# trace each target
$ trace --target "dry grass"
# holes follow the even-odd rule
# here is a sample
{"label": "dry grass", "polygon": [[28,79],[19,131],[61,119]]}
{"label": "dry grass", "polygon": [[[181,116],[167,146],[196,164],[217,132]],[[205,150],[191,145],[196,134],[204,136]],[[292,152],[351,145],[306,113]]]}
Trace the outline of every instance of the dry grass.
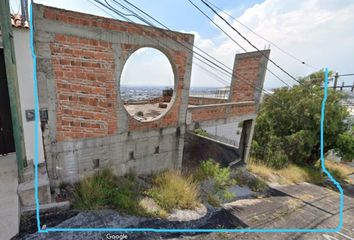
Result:
{"label": "dry grass", "polygon": [[274,179],[275,175],[275,170],[268,167],[264,165],[252,163],[247,165],[247,169],[251,172],[255,174],[265,180],[270,182]]}
{"label": "dry grass", "polygon": [[336,162],[330,160],[326,160],[325,163],[327,169],[332,173],[338,173],[334,175],[344,180],[345,179],[347,179],[349,175],[354,174],[354,167],[352,167],[348,165],[340,163],[336,163]]}
{"label": "dry grass", "polygon": [[253,163],[248,165],[248,171],[252,172],[266,181],[271,182],[277,182],[280,184],[296,184],[304,182],[308,182],[318,184],[322,183],[324,179],[321,172],[319,168],[314,168],[299,166],[292,164],[289,165],[285,168],[278,170],[276,170],[260,164],[255,164]]}
{"label": "dry grass", "polygon": [[183,176],[180,172],[174,171],[167,171],[156,175],[153,180],[153,187],[147,191],[147,195],[152,198],[160,207],[169,212],[174,209],[192,209],[196,208],[199,204],[199,192],[198,185],[194,182],[192,177]]}

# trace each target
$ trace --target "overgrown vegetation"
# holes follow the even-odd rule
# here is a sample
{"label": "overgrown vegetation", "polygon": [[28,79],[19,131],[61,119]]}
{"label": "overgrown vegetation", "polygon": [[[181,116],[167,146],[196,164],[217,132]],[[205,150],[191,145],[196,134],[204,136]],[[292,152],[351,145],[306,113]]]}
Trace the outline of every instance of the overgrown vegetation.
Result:
{"label": "overgrown vegetation", "polygon": [[[349,175],[354,174],[354,167],[352,167],[348,165],[341,163],[337,163],[333,161],[329,160],[326,160],[325,162],[326,168],[333,171],[333,170],[341,172],[341,173],[344,177],[348,177]],[[318,165],[320,164],[318,161]]]}
{"label": "overgrown vegetation", "polygon": [[[199,205],[199,191],[198,186],[195,182],[192,177],[187,177],[176,171],[166,171],[152,176],[152,184],[150,188],[144,188],[139,185],[134,174],[129,174],[123,177],[115,177],[110,170],[104,170],[84,179],[75,186],[73,208],[85,210],[95,210],[105,208],[111,208],[127,214],[146,216],[166,217],[172,209],[193,209]],[[158,206],[156,212],[148,210],[140,203],[144,196],[149,197],[155,201]]]}
{"label": "overgrown vegetation", "polygon": [[[323,97],[323,92],[322,85],[324,78],[324,72],[320,71],[312,74],[304,78],[300,79],[301,85],[296,85],[290,88],[287,87],[275,89],[274,94],[265,98],[261,106],[261,109],[257,118],[254,139],[251,153],[252,157],[262,164],[276,169],[280,169],[290,164],[295,164],[303,166],[314,166],[319,158],[320,148],[320,128],[321,104]],[[332,89],[328,89],[324,133],[325,137],[324,150],[326,152],[331,149],[334,149],[342,156],[351,160],[354,156],[354,137],[353,132],[347,120],[348,114],[347,109],[339,102],[346,97],[341,93]],[[275,102],[281,102],[281,106]]]}
{"label": "overgrown vegetation", "polygon": [[167,171],[156,175],[153,180],[153,187],[146,191],[147,195],[156,201],[158,205],[168,212],[174,209],[193,209],[199,205],[199,192],[198,185],[194,181],[192,177],[183,176],[180,172],[172,171]]}
{"label": "overgrown vegetation", "polygon": [[133,175],[128,175],[124,177],[120,178],[115,177],[110,170],[106,169],[82,180],[75,188],[75,195],[74,208],[88,210],[93,210],[107,207],[115,209],[128,214],[144,215],[144,213],[138,204],[138,200],[140,189]]}
{"label": "overgrown vegetation", "polygon": [[214,180],[217,187],[220,188],[227,185],[229,183],[230,179],[230,168],[228,167],[221,167],[219,163],[215,162],[211,159],[208,160],[204,161],[201,162],[201,163],[195,174],[195,178],[198,180],[203,180],[209,178],[213,179]]}
{"label": "overgrown vegetation", "polygon": [[[248,170],[254,173],[258,176],[267,181],[273,182],[277,182],[281,184],[296,184],[304,182],[307,182],[315,184],[322,184],[327,176],[322,172],[319,161],[313,166],[303,166],[294,164],[290,164],[286,167],[281,169],[275,169],[267,166],[263,164],[255,163],[250,163],[248,166]],[[334,178],[339,181],[344,181],[348,180],[348,176],[354,173],[354,168],[344,164],[338,163],[329,160],[325,160],[326,167]]]}
{"label": "overgrown vegetation", "polygon": [[227,190],[227,187],[235,183],[234,179],[230,179],[231,171],[229,167],[222,167],[219,163],[215,162],[211,159],[204,161],[202,161],[195,173],[194,176],[195,179],[200,182],[208,179],[212,181],[215,185],[212,190],[208,194],[208,201],[211,205],[216,207],[220,206],[222,200],[229,201],[235,198],[235,194]]}
{"label": "overgrown vegetation", "polygon": [[195,129],[194,132],[198,135],[202,136],[209,137],[209,135],[206,130],[198,128],[199,129]]}

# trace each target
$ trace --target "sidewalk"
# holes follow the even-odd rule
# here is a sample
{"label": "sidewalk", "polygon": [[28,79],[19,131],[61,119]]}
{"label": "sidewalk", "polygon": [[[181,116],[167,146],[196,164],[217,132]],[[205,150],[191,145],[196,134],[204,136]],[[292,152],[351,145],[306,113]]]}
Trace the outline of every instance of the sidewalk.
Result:
{"label": "sidewalk", "polygon": [[18,182],[17,173],[17,169],[16,156],[14,152],[6,156],[0,156],[0,240],[8,240],[18,233],[19,227],[19,202],[17,192]]}

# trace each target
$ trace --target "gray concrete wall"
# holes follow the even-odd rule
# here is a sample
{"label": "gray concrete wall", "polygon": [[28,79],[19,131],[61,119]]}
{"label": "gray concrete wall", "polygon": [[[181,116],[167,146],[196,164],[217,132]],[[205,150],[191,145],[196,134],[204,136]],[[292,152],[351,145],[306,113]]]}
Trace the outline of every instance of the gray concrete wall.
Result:
{"label": "gray concrete wall", "polygon": [[239,126],[239,122],[234,122],[236,123],[231,123],[206,127],[204,129],[208,134],[212,135],[213,138],[219,141],[227,143],[233,145],[237,147],[239,146],[242,128],[243,127],[237,127]]}

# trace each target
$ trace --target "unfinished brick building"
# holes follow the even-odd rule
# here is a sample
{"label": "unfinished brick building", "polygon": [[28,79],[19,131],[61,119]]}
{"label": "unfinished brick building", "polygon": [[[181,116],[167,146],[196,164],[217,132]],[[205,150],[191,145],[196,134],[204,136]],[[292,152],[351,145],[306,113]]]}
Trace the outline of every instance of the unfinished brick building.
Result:
{"label": "unfinished brick building", "polygon": [[[260,94],[254,86],[262,87],[267,59],[260,53],[237,54],[234,69],[235,76],[232,80],[230,98],[226,100],[189,97],[192,57],[192,53],[186,48],[193,49],[194,35],[163,30],[142,25],[135,24],[34,4],[35,47],[37,56],[37,72],[40,109],[48,111],[48,119],[42,122],[47,171],[52,186],[58,186],[63,182],[76,182],[84,175],[106,167],[111,167],[117,175],[122,175],[130,171],[140,174],[145,174],[166,169],[177,169],[181,167],[185,132],[200,127],[244,120],[243,151],[246,156],[260,98]],[[150,47],[158,49],[166,55],[172,66],[174,74],[174,89],[171,105],[166,113],[154,121],[142,122],[129,115],[120,96],[120,78],[124,64],[132,53],[141,47]],[[264,51],[264,55],[269,55],[269,51]]]}

